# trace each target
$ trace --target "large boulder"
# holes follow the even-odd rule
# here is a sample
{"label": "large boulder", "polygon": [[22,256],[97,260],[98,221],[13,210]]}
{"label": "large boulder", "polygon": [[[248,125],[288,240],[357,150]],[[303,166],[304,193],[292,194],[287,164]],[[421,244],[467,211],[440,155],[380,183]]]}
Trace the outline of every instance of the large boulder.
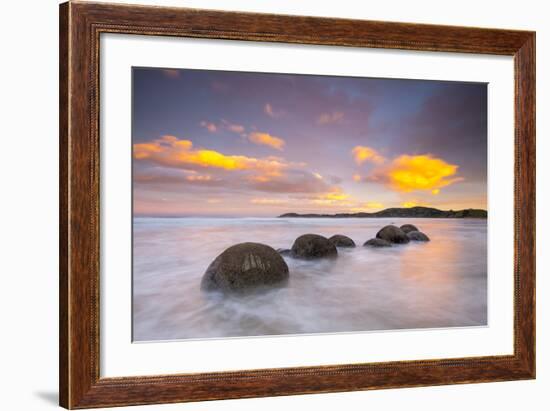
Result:
{"label": "large boulder", "polygon": [[225,292],[241,292],[254,288],[270,286],[286,282],[289,276],[289,269],[283,258],[272,248],[264,244],[247,242],[238,244],[230,247],[216,257],[207,269],[202,279],[201,290],[217,290]]}
{"label": "large boulder", "polygon": [[415,225],[409,224],[405,224],[400,227],[403,232],[408,233],[412,231],[419,231],[417,227]]}
{"label": "large boulder", "polygon": [[370,239],[364,243],[364,246],[380,248],[378,247],[390,247],[393,245],[390,242],[379,238],[373,238],[371,239]]}
{"label": "large boulder", "polygon": [[394,225],[387,225],[380,230],[376,235],[376,238],[382,239],[391,242],[391,243],[402,244],[408,243],[410,240],[407,236],[405,232],[398,227]]}
{"label": "large boulder", "polygon": [[327,240],[336,246],[336,247],[351,248],[355,247],[356,245],[354,241],[350,238],[346,236],[337,234],[338,235],[334,235]]}
{"label": "large boulder", "polygon": [[425,234],[421,232],[417,231],[410,231],[412,232],[408,232],[407,235],[411,241],[422,241],[427,242],[425,241],[430,241],[429,237]]}
{"label": "large boulder", "polygon": [[320,235],[314,234],[305,234],[296,239],[292,247],[292,253],[294,257],[299,258],[307,259],[326,258],[324,257],[332,258],[337,257],[338,252],[335,245],[326,238]]}

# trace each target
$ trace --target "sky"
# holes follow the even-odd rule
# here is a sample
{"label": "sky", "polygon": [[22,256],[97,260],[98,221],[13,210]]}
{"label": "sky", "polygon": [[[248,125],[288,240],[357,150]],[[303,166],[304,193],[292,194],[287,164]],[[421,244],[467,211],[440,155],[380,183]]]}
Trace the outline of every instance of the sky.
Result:
{"label": "sky", "polygon": [[487,164],[487,84],[473,83],[244,72],[178,69],[133,68],[132,126],[133,188],[134,215],[147,216],[172,216],[269,217],[288,212],[312,213],[372,212],[391,207],[429,206],[443,209],[486,208]]}

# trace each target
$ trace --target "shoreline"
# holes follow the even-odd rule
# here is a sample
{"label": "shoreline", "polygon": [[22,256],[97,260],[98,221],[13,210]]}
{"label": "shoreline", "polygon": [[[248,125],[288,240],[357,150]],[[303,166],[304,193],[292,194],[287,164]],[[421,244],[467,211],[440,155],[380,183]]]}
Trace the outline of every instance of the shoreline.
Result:
{"label": "shoreline", "polygon": [[412,207],[410,208],[389,208],[377,212],[369,213],[366,212],[352,213],[320,214],[312,213],[305,214],[293,213],[286,213],[278,216],[278,218],[462,218],[487,219],[487,211],[482,209],[445,210],[440,210],[435,208],[425,207]]}

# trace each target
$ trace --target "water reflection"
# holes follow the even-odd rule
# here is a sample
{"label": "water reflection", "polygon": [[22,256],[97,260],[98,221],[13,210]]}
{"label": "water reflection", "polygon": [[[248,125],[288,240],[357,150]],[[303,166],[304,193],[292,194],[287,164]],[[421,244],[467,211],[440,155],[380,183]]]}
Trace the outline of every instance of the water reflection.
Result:
{"label": "water reflection", "polygon": [[[484,325],[487,319],[486,220],[406,220],[414,223],[429,235],[432,241],[428,243],[416,243],[385,249],[374,249],[360,246],[382,226],[391,222],[402,223],[396,219],[349,219],[343,220],[321,219],[250,219],[244,220],[220,219],[136,219],[134,227],[134,339],[139,340],[153,340],[354,331],[433,327]],[[339,233],[350,236],[359,246],[353,250],[340,249],[338,259],[313,262],[286,258],[290,271],[288,286],[263,293],[228,298],[215,293],[205,294],[200,291],[200,280],[208,264],[227,247],[243,241],[263,242],[277,248],[288,248],[296,237],[308,231],[328,236]]]}

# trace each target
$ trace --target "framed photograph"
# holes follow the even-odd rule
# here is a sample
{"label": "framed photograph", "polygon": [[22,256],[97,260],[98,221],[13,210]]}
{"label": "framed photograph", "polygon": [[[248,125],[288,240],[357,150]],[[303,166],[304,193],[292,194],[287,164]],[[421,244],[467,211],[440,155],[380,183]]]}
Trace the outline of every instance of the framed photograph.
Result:
{"label": "framed photograph", "polygon": [[535,378],[535,32],[198,10],[194,9],[70,2],[60,5],[60,405],[70,409],[527,379]]}

